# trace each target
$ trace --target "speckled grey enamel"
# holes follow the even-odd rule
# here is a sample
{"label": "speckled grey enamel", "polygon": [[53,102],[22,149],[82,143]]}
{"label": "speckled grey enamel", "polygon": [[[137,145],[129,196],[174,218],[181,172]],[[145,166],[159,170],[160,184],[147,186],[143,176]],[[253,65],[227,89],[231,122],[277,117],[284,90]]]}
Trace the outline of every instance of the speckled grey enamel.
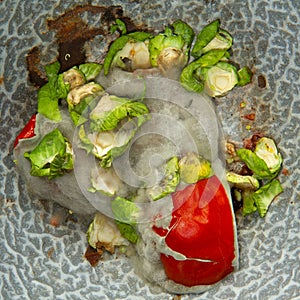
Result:
{"label": "speckled grey enamel", "polygon": [[[300,69],[299,42],[300,2],[296,0],[276,1],[253,0],[237,1],[230,0],[202,1],[92,1],[93,4],[122,4],[126,15],[157,29],[170,21],[181,18],[198,30],[213,19],[220,18],[223,27],[234,35],[233,58],[242,65],[249,65],[255,72],[253,83],[246,87],[237,89],[226,97],[215,101],[223,126],[225,136],[238,142],[256,132],[262,132],[276,140],[283,155],[286,174],[279,177],[286,191],[274,201],[265,219],[261,219],[256,215],[245,218],[237,216],[240,251],[240,271],[228,277],[216,287],[201,295],[193,296],[184,296],[180,299],[295,299],[300,297],[299,287],[300,243],[299,226],[300,214],[299,203],[300,187],[299,182],[300,116],[299,79]],[[86,247],[85,232],[89,221],[75,215],[57,229],[49,224],[52,213],[57,209],[56,205],[39,201],[29,196],[22,180],[16,172],[11,154],[14,138],[36,108],[35,89],[28,84],[25,60],[26,54],[33,46],[43,44],[50,40],[54,33],[46,33],[45,18],[58,16],[72,5],[73,1],[41,1],[1,0],[0,5],[0,77],[5,79],[0,85],[1,128],[0,140],[0,299],[9,299],[172,299],[173,295],[158,293],[143,283],[133,272],[127,260],[111,258],[93,269],[82,257]],[[258,74],[265,75],[267,82],[266,88],[259,88],[257,82]],[[56,50],[50,48],[46,56],[50,59],[56,56]],[[253,122],[244,116],[253,112],[257,115]],[[246,108],[240,108],[241,101],[246,103]],[[86,1],[75,1],[78,5]]]}

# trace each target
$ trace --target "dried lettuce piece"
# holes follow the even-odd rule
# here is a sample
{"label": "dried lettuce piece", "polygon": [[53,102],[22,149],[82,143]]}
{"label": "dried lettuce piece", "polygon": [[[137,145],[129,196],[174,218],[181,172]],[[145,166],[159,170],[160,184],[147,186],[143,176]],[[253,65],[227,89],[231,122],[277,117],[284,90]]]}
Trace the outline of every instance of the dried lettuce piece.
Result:
{"label": "dried lettuce piece", "polygon": [[87,239],[90,246],[95,249],[103,247],[109,252],[113,253],[116,246],[126,246],[130,243],[121,235],[114,221],[100,213],[96,213],[94,218],[88,229],[87,234]]}
{"label": "dried lettuce piece", "polygon": [[255,190],[259,188],[260,187],[260,183],[259,182],[254,176],[244,175],[240,175],[233,172],[226,172],[226,177],[227,181],[235,187],[239,189],[246,190]]}

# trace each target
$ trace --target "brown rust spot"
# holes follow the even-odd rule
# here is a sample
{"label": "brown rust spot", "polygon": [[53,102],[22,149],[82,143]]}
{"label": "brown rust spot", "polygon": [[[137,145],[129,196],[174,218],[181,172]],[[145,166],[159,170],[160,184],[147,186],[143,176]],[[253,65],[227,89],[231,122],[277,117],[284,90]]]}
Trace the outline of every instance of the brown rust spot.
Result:
{"label": "brown rust spot", "polygon": [[290,174],[288,169],[284,168],[282,170],[282,174],[285,176],[289,176]]}
{"label": "brown rust spot", "polygon": [[29,74],[29,78],[30,82],[37,86],[41,86],[45,84],[47,81],[46,75],[44,73],[39,67],[40,67],[40,49],[37,47],[33,47],[29,52],[26,57],[27,67]]}
{"label": "brown rust spot", "polygon": [[255,118],[256,114],[254,113],[251,113],[244,115],[244,118],[251,121],[255,120]]}
{"label": "brown rust spot", "polygon": [[266,86],[266,81],[265,77],[261,74],[259,74],[257,79],[258,81],[258,87],[263,88],[267,87]]}
{"label": "brown rust spot", "polygon": [[4,82],[4,77],[0,77],[0,84],[1,86]]}
{"label": "brown rust spot", "polygon": [[[125,22],[128,32],[139,30],[145,30],[145,27],[141,26],[136,26],[130,18],[123,16],[123,10],[121,6],[112,6],[106,7],[87,4],[88,5],[80,5],[76,6],[72,9],[67,11],[56,19],[48,19],[47,22],[48,29],[56,32],[56,38],[59,54],[57,58],[61,65],[60,73],[76,65],[78,65],[86,61],[86,55],[84,47],[85,43],[98,35],[108,36],[111,24],[118,18]],[[34,47],[27,55],[27,62],[30,81],[37,86],[41,86],[47,82],[47,79],[44,73],[43,68],[40,64],[40,51],[38,47]],[[97,27],[93,27],[88,24],[84,18],[84,14],[91,14],[91,16],[96,16],[99,20]]]}
{"label": "brown rust spot", "polygon": [[48,258],[51,258],[55,250],[52,246],[49,251],[47,253]]}
{"label": "brown rust spot", "polygon": [[102,253],[101,253],[95,249],[90,246],[88,246],[85,252],[84,256],[91,265],[93,267],[97,266],[102,257]]}
{"label": "brown rust spot", "polygon": [[262,133],[257,133],[253,134],[250,138],[244,139],[243,144],[244,144],[244,148],[252,150],[254,150],[258,141],[264,136]]}

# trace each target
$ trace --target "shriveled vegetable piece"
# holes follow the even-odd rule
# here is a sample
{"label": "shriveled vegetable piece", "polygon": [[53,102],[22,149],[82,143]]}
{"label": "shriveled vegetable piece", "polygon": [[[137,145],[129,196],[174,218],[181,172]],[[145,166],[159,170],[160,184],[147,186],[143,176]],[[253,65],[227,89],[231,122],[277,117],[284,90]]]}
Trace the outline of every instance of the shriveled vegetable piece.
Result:
{"label": "shriveled vegetable piece", "polygon": [[219,62],[206,70],[204,79],[205,81],[205,90],[207,94],[213,97],[226,95],[229,91],[233,89],[238,82],[238,76],[236,68],[232,65],[226,62]]}
{"label": "shriveled vegetable piece", "polygon": [[90,192],[95,192],[99,191],[104,194],[110,196],[114,196],[119,190],[122,184],[119,178],[115,172],[113,168],[108,168],[104,169],[97,166],[91,170],[91,182],[92,186],[89,189]]}
{"label": "shriveled vegetable piece", "polygon": [[226,54],[226,50],[211,50],[200,57],[200,58],[186,66],[183,70],[180,76],[180,81],[183,86],[188,90],[200,93],[201,92],[203,91],[204,87],[204,81],[197,74],[198,69],[209,67],[214,65],[219,62],[219,60],[225,56]]}
{"label": "shriveled vegetable piece", "polygon": [[269,206],[276,196],[283,192],[283,188],[278,180],[275,179],[261,187],[260,189],[253,193],[253,196],[254,202],[257,208],[260,217],[264,217],[269,207]]}
{"label": "shriveled vegetable piece", "polygon": [[256,154],[250,150],[248,149],[238,149],[237,151],[237,155],[245,162],[249,169],[253,171],[258,179],[270,179],[274,178],[277,174],[272,173],[268,167],[265,161]]}
{"label": "shriveled vegetable piece", "polygon": [[46,135],[37,146],[30,152],[25,152],[24,157],[30,160],[31,164],[31,169],[30,174],[33,176],[46,176],[50,179],[64,175],[64,173],[73,169],[73,154],[71,146],[66,140],[62,134],[59,129],[55,129]]}
{"label": "shriveled vegetable piece", "polygon": [[136,230],[135,231],[135,226],[139,212],[139,208],[135,205],[135,203],[121,197],[116,197],[112,202],[112,209],[115,220],[116,223],[123,237],[124,237],[128,240],[133,243],[137,242],[139,238],[139,236]]}
{"label": "shriveled vegetable piece", "polygon": [[188,154],[181,158],[179,162],[180,175],[180,179],[189,184],[194,183],[202,179],[207,178],[213,175],[213,170],[211,167],[211,163],[207,160],[199,155],[195,153],[188,153]]}
{"label": "shriveled vegetable piece", "polygon": [[105,58],[103,65],[104,74],[107,75],[109,72],[112,63],[116,56],[125,46],[128,42],[132,41],[133,43],[138,42],[143,42],[148,39],[152,36],[150,33],[142,32],[133,32],[135,33],[130,33],[126,35],[123,35],[118,38],[114,41],[110,47],[108,52]]}
{"label": "shriveled vegetable piece", "polygon": [[226,175],[227,181],[233,185],[233,186],[243,190],[255,190],[259,188],[260,186],[259,181],[253,176],[240,175],[232,172],[227,172]]}
{"label": "shriveled vegetable piece", "polygon": [[176,68],[182,69],[188,61],[189,57],[189,51],[194,35],[193,29],[188,25],[182,21],[178,20],[171,25],[171,27],[167,27],[164,32],[159,34],[151,39],[150,39],[149,43],[150,59],[152,67],[159,67],[163,72],[167,72],[168,69],[173,68],[173,65],[176,65]]}
{"label": "shriveled vegetable piece", "polygon": [[157,200],[164,197],[169,194],[175,191],[177,186],[178,185],[180,180],[179,171],[178,159],[177,157],[173,157],[166,162],[165,170],[165,174],[163,178],[159,184],[153,187],[147,191],[150,196],[151,199],[156,200]]}
{"label": "shriveled vegetable piece", "polygon": [[122,98],[112,95],[105,94],[101,99],[95,108],[90,114],[91,122],[91,131],[107,131],[116,128],[120,121],[128,117],[136,117],[146,115],[150,112],[149,111],[146,105],[140,102],[125,98]]}
{"label": "shriveled vegetable piece", "polygon": [[257,143],[254,152],[257,156],[264,160],[267,165],[267,166],[272,174],[277,174],[280,168],[281,168],[282,160],[281,154],[279,153],[274,141],[271,139],[266,137],[262,137]]}
{"label": "shriveled vegetable piece", "polygon": [[74,67],[66,71],[62,74],[64,83],[69,85],[69,89],[73,89],[74,88],[82,85],[86,83],[86,79],[84,74],[76,67]]}
{"label": "shriveled vegetable piece", "polygon": [[121,235],[116,225],[113,220],[112,220],[100,213],[96,213],[94,219],[90,225],[87,232],[87,238],[89,245],[93,248],[101,250],[102,247],[109,252],[113,253],[116,246],[126,246],[130,243],[123,237]]}
{"label": "shriveled vegetable piece", "polygon": [[79,86],[78,86],[74,88],[68,93],[67,97],[67,101],[69,105],[74,106],[78,105],[82,100],[91,95],[95,95],[103,93],[104,91],[102,86],[98,84],[93,82],[90,82],[83,85]]}
{"label": "shriveled vegetable piece", "polygon": [[147,120],[141,116],[137,118],[128,120],[125,125],[115,129],[115,130],[86,133],[83,125],[82,124],[79,130],[79,137],[82,143],[79,145],[89,153],[91,152],[94,155],[100,160],[100,166],[104,168],[110,167],[114,159],[124,153],[130,141],[131,141],[139,127]]}
{"label": "shriveled vegetable piece", "polygon": [[202,50],[208,43],[214,39],[218,32],[220,26],[220,22],[219,20],[215,20],[209,24],[204,27],[197,36],[195,44],[191,52],[191,55],[196,58],[198,58],[203,54]]}
{"label": "shriveled vegetable piece", "polygon": [[78,66],[79,70],[83,73],[85,77],[87,82],[94,80],[101,71],[103,67],[103,65],[97,63],[93,63],[89,62],[90,63],[85,63]]}
{"label": "shriveled vegetable piece", "polygon": [[45,67],[45,70],[48,78],[48,82],[38,90],[38,112],[42,114],[51,120],[57,121],[61,121],[61,116],[58,105],[58,100],[66,97],[69,90],[69,84],[65,84],[62,74],[58,75],[60,68],[59,62],[55,62]]}
{"label": "shriveled vegetable piece", "polygon": [[231,48],[233,40],[232,36],[225,30],[219,29],[219,31],[213,39],[203,48],[202,49],[202,53],[205,53],[213,49],[218,49],[227,50]]}

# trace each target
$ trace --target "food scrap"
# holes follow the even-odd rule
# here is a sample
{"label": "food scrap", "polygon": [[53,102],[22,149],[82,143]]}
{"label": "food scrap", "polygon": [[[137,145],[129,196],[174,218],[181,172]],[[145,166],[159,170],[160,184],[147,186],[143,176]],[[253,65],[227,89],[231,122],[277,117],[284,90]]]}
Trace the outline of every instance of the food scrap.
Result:
{"label": "food scrap", "polygon": [[[37,111],[16,140],[14,147],[16,155],[24,164],[30,164],[29,176],[34,177],[35,187],[43,180],[49,185],[60,186],[59,180],[64,180],[64,187],[75,181],[74,170],[78,157],[72,144],[76,140],[85,157],[92,157],[97,162],[96,167],[85,166],[89,170],[83,177],[89,181],[89,187],[86,192],[108,198],[112,217],[102,214],[89,204],[89,209],[95,216],[87,231],[88,247],[84,257],[95,267],[106,252],[113,254],[116,248],[134,247],[147,279],[156,283],[167,291],[176,293],[203,292],[238,268],[238,253],[237,234],[233,209],[241,209],[244,216],[257,212],[261,218],[265,216],[273,199],[284,191],[277,177],[282,167],[282,157],[273,139],[257,134],[246,140],[243,148],[227,142],[227,161],[226,182],[221,182],[211,161],[205,157],[206,153],[189,152],[177,154],[172,153],[156,168],[162,175],[153,185],[147,186],[144,182],[136,186],[129,186],[120,179],[113,167],[113,163],[123,158],[130,144],[152,117],[152,108],[142,95],[131,98],[109,92],[107,82],[113,83],[114,74],[133,79],[150,76],[175,79],[181,84],[180,88],[186,93],[204,93],[212,98],[225,96],[233,89],[249,84],[252,79],[252,71],[246,66],[239,68],[230,59],[233,36],[221,27],[220,20],[213,21],[197,33],[186,22],[179,20],[169,23],[160,33],[154,33],[141,26],[136,26],[128,17],[124,17],[120,6],[105,7],[85,5],[76,7],[55,20],[48,20],[48,29],[56,31],[59,55],[55,61],[41,68],[40,48],[34,47],[27,56],[30,80],[39,88],[37,94]],[[168,210],[168,217],[162,220],[156,216],[146,225],[139,221],[145,212],[141,207],[141,203],[154,204],[164,200]],[[105,55],[98,61],[89,61],[85,49],[86,42],[100,35],[106,36]],[[81,13],[100,14],[99,27],[91,27],[79,17]],[[74,211],[84,213],[87,205],[78,195],[71,199]],[[246,101],[239,104],[247,121],[255,121],[255,112],[245,113]],[[61,221],[59,215],[51,218],[51,225],[58,226]],[[259,87],[264,88],[267,82],[261,74],[258,78]],[[164,273],[163,280],[157,280],[157,271]],[[231,187],[231,193],[227,190],[228,182]],[[72,141],[74,134],[79,139]],[[136,163],[141,158],[135,157]]]}

